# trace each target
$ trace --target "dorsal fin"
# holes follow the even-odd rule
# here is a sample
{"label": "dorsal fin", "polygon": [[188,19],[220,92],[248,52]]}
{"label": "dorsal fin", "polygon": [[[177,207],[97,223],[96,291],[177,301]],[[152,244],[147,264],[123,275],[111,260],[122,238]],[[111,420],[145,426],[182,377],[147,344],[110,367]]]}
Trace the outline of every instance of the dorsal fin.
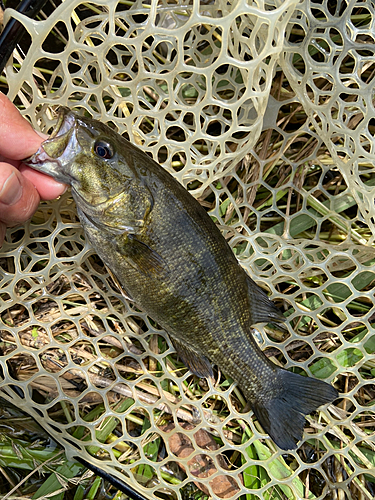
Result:
{"label": "dorsal fin", "polygon": [[248,293],[251,306],[252,316],[251,324],[254,325],[258,323],[268,323],[277,322],[275,323],[285,322],[285,318],[281,312],[268,297],[266,293],[248,276],[247,276]]}

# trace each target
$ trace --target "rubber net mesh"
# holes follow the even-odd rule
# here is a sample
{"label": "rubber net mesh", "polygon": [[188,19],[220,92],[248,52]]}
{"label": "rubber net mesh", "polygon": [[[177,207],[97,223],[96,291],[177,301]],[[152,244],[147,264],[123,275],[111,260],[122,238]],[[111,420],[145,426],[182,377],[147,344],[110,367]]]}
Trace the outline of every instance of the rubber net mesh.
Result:
{"label": "rubber net mesh", "polygon": [[146,314],[124,298],[85,239],[69,192],[53,203],[43,201],[33,219],[23,227],[9,228],[1,255],[0,323],[2,380],[1,395],[34,416],[65,447],[69,458],[79,454],[112,474],[126,480],[150,497],[193,499],[197,492],[217,498],[279,499],[320,498],[373,498],[375,477],[374,415],[375,337],[372,332],[374,317],[374,160],[375,2],[270,0],[201,2],[181,0],[88,2],[68,0],[37,22],[11,12],[27,29],[30,42],[26,55],[16,50],[6,70],[9,95],[36,127],[46,132],[52,127],[56,105],[68,105],[106,122],[150,154],[192,192],[215,219],[243,266],[286,313],[288,332],[265,327],[254,333],[268,357],[287,368],[332,382],[341,392],[340,400],[309,417],[301,447],[296,452],[280,452],[261,429],[232,381],[215,371],[215,382],[197,379],[181,363],[164,332]]}

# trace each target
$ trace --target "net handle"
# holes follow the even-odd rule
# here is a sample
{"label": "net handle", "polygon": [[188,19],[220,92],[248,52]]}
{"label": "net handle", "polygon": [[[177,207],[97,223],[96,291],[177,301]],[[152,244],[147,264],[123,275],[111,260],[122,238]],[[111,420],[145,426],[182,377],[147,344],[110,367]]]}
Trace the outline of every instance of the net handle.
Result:
{"label": "net handle", "polygon": [[[13,51],[24,35],[25,29],[21,23],[14,19],[10,19],[4,28],[0,36],[0,74],[1,74],[5,66]],[[28,17],[34,18],[49,0],[22,0],[15,11],[23,14]]]}

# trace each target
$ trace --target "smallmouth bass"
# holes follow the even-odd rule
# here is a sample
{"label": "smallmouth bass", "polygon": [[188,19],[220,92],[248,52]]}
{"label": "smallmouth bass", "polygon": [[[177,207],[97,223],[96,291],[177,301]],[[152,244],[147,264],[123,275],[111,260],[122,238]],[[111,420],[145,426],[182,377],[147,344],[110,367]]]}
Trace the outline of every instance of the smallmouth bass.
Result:
{"label": "smallmouth bass", "polygon": [[212,376],[212,363],[216,364],[239,384],[254,413],[265,430],[281,449],[295,449],[303,434],[305,416],[323,404],[331,402],[338,396],[336,389],[323,381],[300,376],[276,366],[261,351],[251,333],[251,326],[264,322],[284,322],[284,317],[267,296],[243,270],[229,246],[205,210],[178,181],[146,154],[101,122],[81,116],[67,108],[61,108],[55,130],[34,155],[24,161],[28,165],[71,186],[80,219],[87,237],[96,251],[128,296],[167,331],[178,354],[193,373],[200,377]]}

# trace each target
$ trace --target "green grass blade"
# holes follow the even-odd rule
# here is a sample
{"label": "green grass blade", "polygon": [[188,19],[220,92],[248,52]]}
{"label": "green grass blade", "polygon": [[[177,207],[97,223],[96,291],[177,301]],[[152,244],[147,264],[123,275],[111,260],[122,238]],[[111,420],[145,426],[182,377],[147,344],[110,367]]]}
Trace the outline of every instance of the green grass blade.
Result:
{"label": "green grass blade", "polygon": [[[53,492],[59,491],[62,487],[62,482],[57,478],[60,477],[64,481],[66,481],[77,476],[84,468],[84,466],[75,462],[71,463],[67,462],[62,465],[57,467],[55,471],[49,476],[43,484],[37,491],[32,498],[35,500],[53,494]],[[63,500],[64,496],[64,492],[63,492],[48,498],[51,500]]]}

